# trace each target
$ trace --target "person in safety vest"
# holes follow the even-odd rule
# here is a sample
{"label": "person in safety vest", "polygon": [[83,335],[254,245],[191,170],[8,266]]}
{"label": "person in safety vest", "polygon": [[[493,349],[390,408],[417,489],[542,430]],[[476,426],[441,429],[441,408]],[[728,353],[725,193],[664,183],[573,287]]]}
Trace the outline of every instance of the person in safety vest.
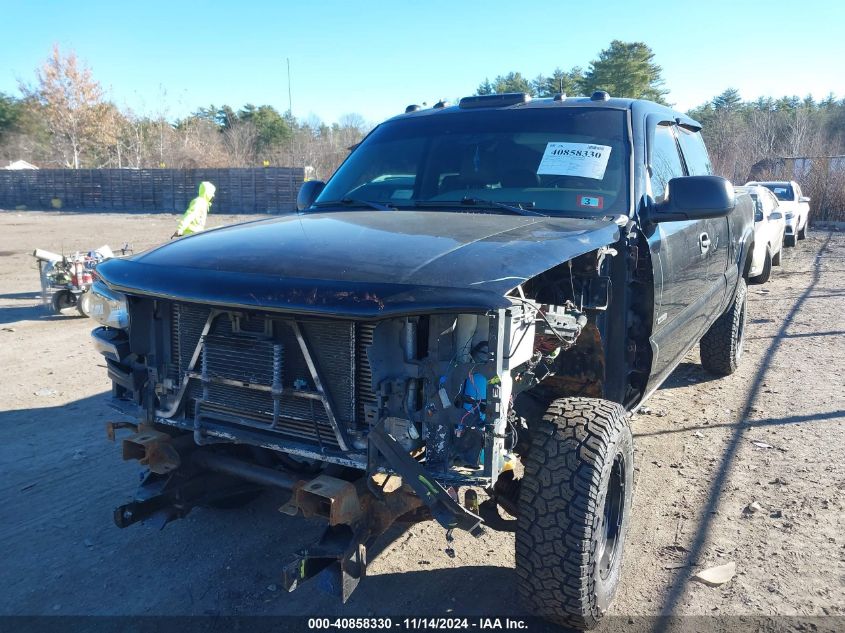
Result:
{"label": "person in safety vest", "polygon": [[203,231],[206,223],[207,215],[210,209],[211,202],[215,194],[215,187],[211,182],[204,181],[199,184],[198,196],[191,201],[171,239]]}

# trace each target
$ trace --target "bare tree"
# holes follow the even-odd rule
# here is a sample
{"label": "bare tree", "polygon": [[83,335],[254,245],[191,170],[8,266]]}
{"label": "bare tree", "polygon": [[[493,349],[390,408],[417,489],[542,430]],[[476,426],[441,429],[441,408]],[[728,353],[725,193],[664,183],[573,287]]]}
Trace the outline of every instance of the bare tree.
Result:
{"label": "bare tree", "polygon": [[71,50],[66,56],[62,54],[58,45],[54,45],[50,56],[36,72],[36,83],[33,87],[22,84],[20,88],[24,95],[36,99],[42,106],[51,134],[51,138],[55,148],[61,155],[66,166],[78,169],[84,152],[97,143],[98,127],[98,107],[103,103],[101,86],[93,78],[90,69],[79,63],[75,52]]}
{"label": "bare tree", "polygon": [[229,162],[230,166],[239,167],[246,167],[254,165],[256,161],[256,144],[258,137],[257,130],[254,124],[249,121],[239,121],[223,130],[223,136],[224,144],[229,156]]}
{"label": "bare tree", "polygon": [[802,153],[802,149],[812,131],[812,113],[809,107],[802,106],[796,109],[788,124],[789,153],[793,156],[797,156]]}

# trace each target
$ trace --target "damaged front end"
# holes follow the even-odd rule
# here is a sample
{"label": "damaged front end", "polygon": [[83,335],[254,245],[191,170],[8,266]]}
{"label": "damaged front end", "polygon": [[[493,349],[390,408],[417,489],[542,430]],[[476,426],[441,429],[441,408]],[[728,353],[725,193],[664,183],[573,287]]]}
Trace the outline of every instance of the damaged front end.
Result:
{"label": "damaged front end", "polygon": [[602,367],[582,359],[600,356],[603,311],[609,302],[611,249],[597,249],[528,280],[503,295],[477,294],[470,303],[446,300],[457,292],[445,291],[439,308],[432,290],[402,291],[425,307],[400,315],[391,310],[326,315],[316,311],[208,304],[130,290],[107,276],[94,287],[94,317],[104,325],[92,333],[95,345],[106,359],[114,403],[135,420],[109,424],[109,434],[122,427],[132,431],[123,441],[123,459],[135,459],[147,469],[135,499],[114,511],[119,528],[146,520],[162,526],[200,506],[237,505],[270,486],[291,493],[280,512],[325,519],[325,533],[283,567],[283,584],[290,591],[315,574],[326,574],[346,600],[366,571],[367,548],[394,523],[434,519],[448,531],[460,528],[478,536],[482,525],[475,487],[483,489],[514,515],[518,483],[513,470],[531,432],[516,402],[520,394],[589,379],[592,388],[601,390]]}

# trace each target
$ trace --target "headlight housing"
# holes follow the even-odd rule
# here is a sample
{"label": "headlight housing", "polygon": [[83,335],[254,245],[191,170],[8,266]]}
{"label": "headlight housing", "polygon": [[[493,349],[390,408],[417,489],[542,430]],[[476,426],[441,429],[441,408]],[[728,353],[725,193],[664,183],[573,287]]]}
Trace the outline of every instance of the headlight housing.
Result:
{"label": "headlight housing", "polygon": [[791,212],[787,212],[784,217],[785,217],[786,220],[790,220],[793,219],[794,215],[795,214]]}
{"label": "headlight housing", "polygon": [[123,294],[111,291],[106,285],[99,281],[92,286],[89,307],[90,317],[99,323],[106,326],[121,329],[129,329],[129,315],[127,297]]}

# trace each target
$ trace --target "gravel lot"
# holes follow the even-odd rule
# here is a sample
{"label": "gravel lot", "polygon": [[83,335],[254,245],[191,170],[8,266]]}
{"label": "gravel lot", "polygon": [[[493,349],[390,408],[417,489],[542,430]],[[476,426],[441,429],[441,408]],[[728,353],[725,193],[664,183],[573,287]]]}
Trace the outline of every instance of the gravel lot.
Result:
{"label": "gravel lot", "polygon": [[[242,511],[199,510],[159,531],[141,524],[121,531],[112,524],[112,509],[130,498],[139,475],[137,463],[121,461],[119,446],[106,440],[103,423],[120,418],[106,406],[107,377],[102,360],[89,343],[90,320],[50,315],[40,306],[38,276],[30,253],[36,247],[65,252],[130,242],[138,251],[166,240],[176,223],[175,216],[0,211],[0,526],[0,614],[122,614],[321,615],[413,614],[524,615],[514,601],[513,534],[490,531],[479,539],[457,533],[455,560],[446,556],[444,532],[431,522],[391,532],[366,579],[345,606],[312,583],[288,595],[280,590],[279,573],[286,556],[316,537],[320,525],[298,521],[276,512],[285,495],[268,493]],[[746,354],[738,374],[717,380],[701,371],[696,348],[634,419],[637,472],[634,511],[621,584],[612,612],[621,615],[754,615],[845,616],[845,233],[814,232],[796,248],[785,250],[783,263],[766,286],[750,286]],[[734,561],[738,575],[719,588],[690,580],[697,570]],[[236,221],[233,217],[211,216],[214,224]],[[757,512],[745,510],[756,501]]]}

